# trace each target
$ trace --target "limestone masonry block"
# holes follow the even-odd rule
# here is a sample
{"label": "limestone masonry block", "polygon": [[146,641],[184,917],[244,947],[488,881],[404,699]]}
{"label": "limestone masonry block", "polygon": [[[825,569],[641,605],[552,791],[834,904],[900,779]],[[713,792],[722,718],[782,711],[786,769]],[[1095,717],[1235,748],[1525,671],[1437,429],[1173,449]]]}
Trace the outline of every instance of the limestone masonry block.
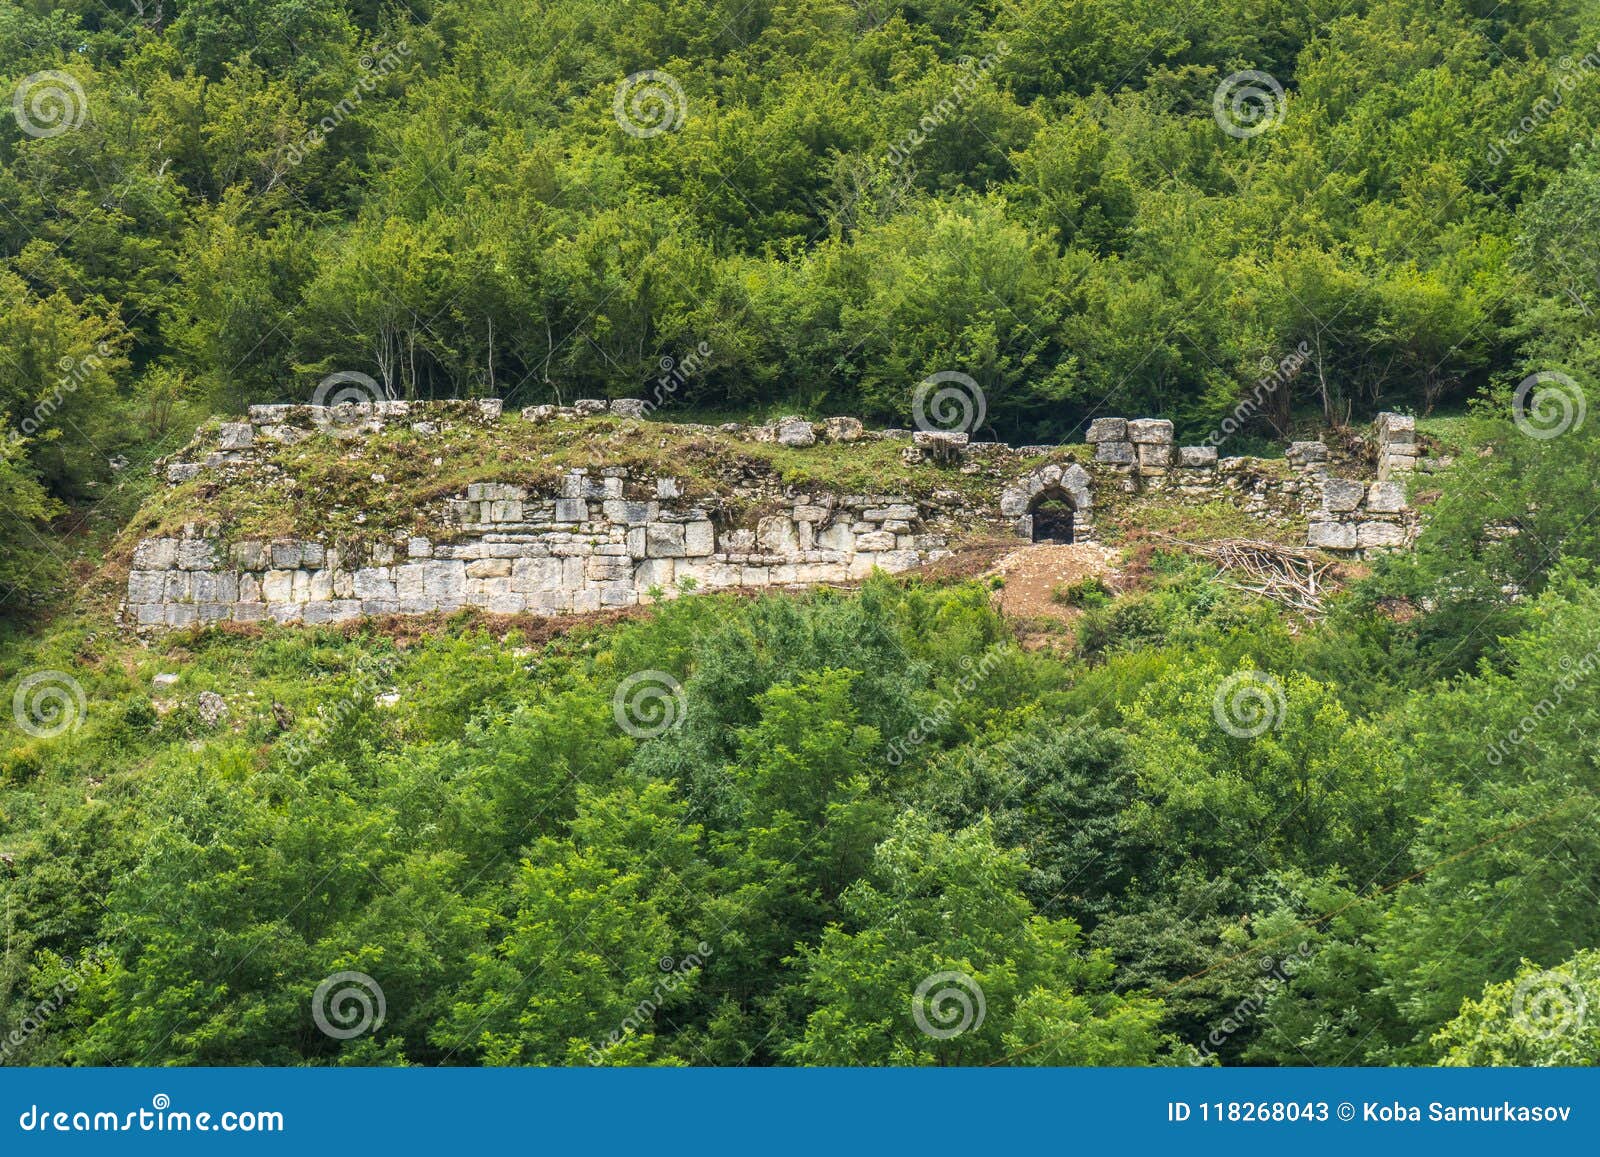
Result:
{"label": "limestone masonry block", "polygon": [[1161,419],[1135,419],[1127,422],[1128,440],[1136,444],[1163,445],[1171,446],[1174,436],[1174,427],[1172,421]]}
{"label": "limestone masonry block", "polygon": [[1173,448],[1170,444],[1154,443],[1136,443],[1138,454],[1139,465],[1142,469],[1164,469],[1170,465],[1173,457]]}
{"label": "limestone masonry block", "polygon": [[127,589],[127,602],[134,604],[156,603],[162,601],[162,593],[165,582],[164,571],[132,571],[129,575]]}
{"label": "limestone masonry block", "polygon": [[1096,461],[1108,464],[1130,466],[1134,464],[1136,455],[1133,443],[1124,441],[1103,441],[1096,445]]}
{"label": "limestone masonry block", "polygon": [[646,528],[646,552],[651,557],[682,557],[686,556],[684,527],[680,524],[664,523],[651,523]]}
{"label": "limestone masonry block", "polygon": [[1323,484],[1323,508],[1330,512],[1348,512],[1356,510],[1366,492],[1364,484],[1354,481],[1330,478]]}
{"label": "limestone masonry block", "polygon": [[1194,468],[1203,469],[1215,467],[1218,460],[1218,454],[1215,447],[1207,446],[1180,447],[1179,452],[1179,465],[1188,468]]}
{"label": "limestone masonry block", "polygon": [[151,570],[166,570],[176,565],[179,540],[167,538],[145,540],[139,543],[134,550],[132,566],[136,569]]}
{"label": "limestone masonry block", "polygon": [[1405,545],[1407,539],[1405,528],[1395,523],[1379,522],[1365,522],[1356,527],[1356,545],[1361,548],[1375,548],[1398,547]]}
{"label": "limestone masonry block", "polygon": [[715,538],[713,522],[706,520],[697,520],[684,525],[684,536],[685,554],[692,557],[709,556],[715,552]]}
{"label": "limestone masonry block", "polygon": [[1368,510],[1377,513],[1399,513],[1407,509],[1405,486],[1401,483],[1390,481],[1374,482],[1368,489],[1366,501]]}
{"label": "limestone masonry block", "polygon": [[1327,462],[1329,456],[1327,446],[1319,441],[1297,441],[1290,444],[1286,451],[1286,458],[1293,464],[1311,464]]}
{"label": "limestone masonry block", "polygon": [[214,542],[204,539],[184,539],[179,542],[176,553],[176,567],[185,570],[213,570],[217,564],[217,554]]}
{"label": "limestone masonry block", "polygon": [[1128,421],[1122,418],[1099,418],[1091,421],[1084,440],[1092,444],[1128,442]]}
{"label": "limestone masonry block", "polygon": [[1415,420],[1414,416],[1388,412],[1383,412],[1377,415],[1375,424],[1379,443],[1409,445],[1415,442]]}
{"label": "limestone masonry block", "polygon": [[758,520],[756,537],[761,548],[773,554],[788,554],[799,550],[798,536],[794,522],[785,515],[771,515]]}
{"label": "limestone masonry block", "polygon": [[1313,522],[1308,529],[1308,544],[1313,547],[1337,550],[1354,550],[1357,545],[1357,534],[1355,526],[1331,522]]}
{"label": "limestone masonry block", "polygon": [[642,399],[627,398],[623,399],[613,399],[610,403],[611,412],[621,417],[633,419],[643,418],[647,414],[646,402]]}

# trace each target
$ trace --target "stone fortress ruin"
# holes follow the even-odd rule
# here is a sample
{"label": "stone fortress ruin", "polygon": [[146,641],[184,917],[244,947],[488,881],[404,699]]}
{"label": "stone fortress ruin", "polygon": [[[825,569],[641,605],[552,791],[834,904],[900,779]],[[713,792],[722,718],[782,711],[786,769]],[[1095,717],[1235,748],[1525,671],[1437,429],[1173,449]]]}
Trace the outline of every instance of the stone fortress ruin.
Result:
{"label": "stone fortress ruin", "polygon": [[[933,485],[922,492],[841,493],[819,486],[787,486],[771,474],[743,478],[725,495],[691,497],[680,478],[627,465],[567,468],[545,487],[500,480],[473,483],[422,512],[430,532],[338,541],[328,537],[249,537],[198,524],[136,543],[121,611],[124,621],[145,631],[224,621],[329,624],[369,615],[418,614],[474,608],[497,614],[553,615],[625,607],[692,589],[798,587],[859,581],[876,569],[901,573],[947,557],[973,536],[1064,543],[1095,541],[1100,511],[1134,500],[1197,504],[1225,501],[1329,554],[1351,558],[1408,545],[1417,525],[1402,480],[1417,462],[1413,419],[1386,413],[1376,423],[1376,478],[1339,477],[1322,442],[1292,442],[1283,462],[1220,457],[1214,446],[1176,446],[1170,421],[1103,417],[1090,423],[1084,447],[1012,447],[940,431],[866,430],[858,420],[785,418],[766,426],[672,427],[796,449],[901,441],[900,460],[908,468],[995,480],[992,489]],[[169,484],[248,485],[276,449],[312,438],[359,439],[402,428],[424,439],[459,425],[582,423],[606,414],[623,420],[614,436],[646,438],[663,425],[643,422],[642,402],[618,400],[535,407],[505,415],[499,402],[381,402],[328,409],[301,405],[252,406],[247,420],[202,429],[191,446],[161,467]]]}

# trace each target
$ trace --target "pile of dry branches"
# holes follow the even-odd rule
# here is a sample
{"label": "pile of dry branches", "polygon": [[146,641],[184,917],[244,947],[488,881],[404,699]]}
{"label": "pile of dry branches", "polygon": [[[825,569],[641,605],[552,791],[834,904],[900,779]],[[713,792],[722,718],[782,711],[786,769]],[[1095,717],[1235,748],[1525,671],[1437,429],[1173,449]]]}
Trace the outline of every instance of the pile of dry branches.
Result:
{"label": "pile of dry branches", "polygon": [[1311,617],[1321,614],[1326,577],[1336,564],[1320,557],[1313,551],[1260,540],[1228,539],[1199,543],[1153,534],[1217,565],[1216,580],[1231,588],[1259,595]]}

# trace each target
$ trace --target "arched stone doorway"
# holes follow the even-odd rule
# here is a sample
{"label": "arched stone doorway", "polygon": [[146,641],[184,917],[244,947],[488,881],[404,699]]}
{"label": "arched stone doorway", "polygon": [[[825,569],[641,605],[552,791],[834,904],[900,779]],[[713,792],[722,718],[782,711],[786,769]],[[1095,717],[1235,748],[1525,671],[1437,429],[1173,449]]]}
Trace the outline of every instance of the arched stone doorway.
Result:
{"label": "arched stone doorway", "polygon": [[1070,544],[1074,542],[1074,524],[1076,507],[1069,495],[1059,488],[1052,488],[1043,492],[1030,503],[1029,512],[1032,521],[1031,530],[1031,540],[1036,543]]}
{"label": "arched stone doorway", "polygon": [[1090,488],[1090,476],[1082,466],[1075,464],[1064,466],[1052,464],[1035,471],[1006,487],[1000,495],[1000,515],[1009,521],[1017,534],[1034,542],[1057,542],[1068,543],[1093,541],[1093,498]]}

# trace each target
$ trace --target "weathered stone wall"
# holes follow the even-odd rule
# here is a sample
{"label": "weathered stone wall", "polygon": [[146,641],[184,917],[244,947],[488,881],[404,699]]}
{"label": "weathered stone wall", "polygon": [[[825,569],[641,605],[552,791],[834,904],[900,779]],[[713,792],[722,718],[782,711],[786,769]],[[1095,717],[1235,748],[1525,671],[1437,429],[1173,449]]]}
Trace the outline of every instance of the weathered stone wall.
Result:
{"label": "weathered stone wall", "polygon": [[918,502],[901,495],[801,495],[760,518],[755,528],[718,527],[707,509],[675,500],[679,487],[672,478],[638,479],[621,467],[564,474],[557,495],[533,495],[526,487],[495,483],[475,484],[449,503],[453,542],[412,536],[402,549],[384,542],[353,549],[313,540],[239,541],[226,548],[207,538],[157,538],[138,544],[127,586],[127,613],[137,625],[173,627],[220,620],[331,623],[365,615],[424,613],[474,607],[494,613],[556,614],[628,606],[693,585],[698,588],[794,586],[848,582],[865,578],[875,566],[894,573],[948,554],[945,536],[927,531]]}
{"label": "weathered stone wall", "polygon": [[[1335,477],[1322,442],[1292,443],[1283,463],[1219,457],[1214,447],[1175,447],[1170,421],[1106,418],[1091,423],[1086,440],[1096,448],[1092,464],[1055,463],[1016,472],[982,508],[946,489],[925,500],[898,493],[840,494],[752,484],[739,497],[757,516],[731,519],[722,503],[686,501],[680,480],[617,467],[569,470],[543,491],[501,481],[473,484],[443,503],[436,532],[396,541],[349,543],[304,539],[224,541],[199,531],[142,541],[135,550],[126,590],[125,619],[144,629],[219,621],[327,624],[367,615],[483,609],[492,613],[558,614],[627,606],[691,589],[804,586],[857,581],[876,568],[902,572],[945,556],[958,535],[976,531],[1032,537],[1034,504],[1043,497],[1065,498],[1073,510],[1075,540],[1095,538],[1098,506],[1125,496],[1153,495],[1181,502],[1227,501],[1278,527],[1303,527],[1309,545],[1352,557],[1408,544],[1416,525],[1401,483],[1385,478],[1370,482]],[[304,406],[252,406],[249,421],[226,423],[163,469],[174,485],[212,471],[246,480],[264,448],[318,436],[358,438],[398,421],[425,435],[452,420],[492,425],[504,419],[498,402],[386,403],[329,410]],[[999,465],[1057,448],[970,444],[964,434],[866,430],[853,418],[834,418],[818,424],[787,417],[765,427],[717,427],[742,439],[803,447],[822,441],[904,440],[903,461],[972,470],[983,458]],[[519,416],[530,423],[577,420],[609,410],[606,403],[581,401],[572,407],[532,407]],[[1379,446],[1390,446],[1387,472],[1400,471],[1406,421],[1385,414],[1379,422]],[[626,401],[610,404],[609,411],[629,418]]]}

